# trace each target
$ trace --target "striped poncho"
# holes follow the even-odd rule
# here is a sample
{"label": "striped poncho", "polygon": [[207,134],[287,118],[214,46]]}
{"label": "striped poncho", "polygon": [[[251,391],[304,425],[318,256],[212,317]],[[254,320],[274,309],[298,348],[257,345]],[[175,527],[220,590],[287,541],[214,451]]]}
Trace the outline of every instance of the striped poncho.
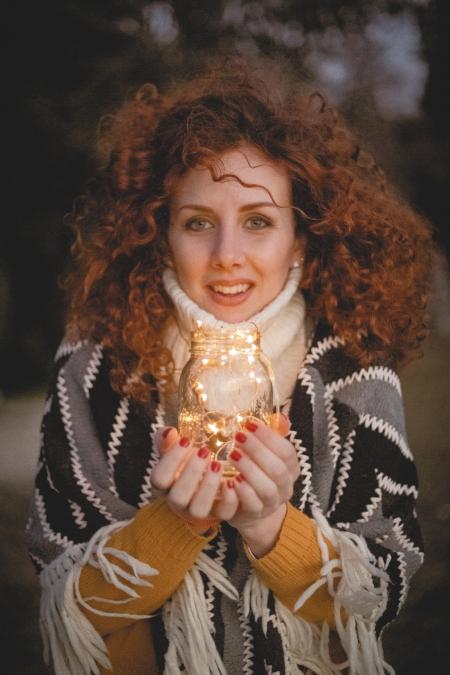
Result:
{"label": "striped poncho", "polygon": [[[297,450],[301,471],[291,503],[315,521],[324,561],[320,578],[298,601],[299,607],[321,584],[327,584],[335,603],[336,631],[348,659],[336,665],[328,652],[328,625],[311,625],[288,610],[260,580],[249,565],[243,589],[236,591],[231,582],[236,559],[228,525],[223,527],[198,558],[182,584],[150,621],[161,672],[170,675],[183,672],[193,675],[225,674],[223,637],[229,618],[222,606],[233,604],[241,630],[244,674],[314,672],[324,675],[348,670],[363,675],[393,671],[384,661],[379,637],[384,626],[396,616],[405,599],[412,574],[417,570],[423,559],[420,533],[416,521],[417,475],[406,436],[400,383],[397,374],[383,364],[364,368],[346,354],[343,341],[321,323],[302,364],[288,410],[292,426],[288,437]],[[164,423],[164,412],[155,389],[152,406],[144,407],[113,392],[109,380],[110,360],[101,345],[86,341],[75,343],[63,342],[55,357],[55,367],[44,412],[41,448],[31,517],[27,529],[27,543],[42,584],[41,625],[47,658],[52,660],[57,673],[95,673],[99,664],[107,664],[104,643],[80,610],[76,595],[82,565],[97,564],[111,583],[120,584],[130,594],[155,571],[148,560],[121,559],[130,566],[126,578],[113,575],[107,556],[101,556],[110,533],[132,519],[137,510],[152,500],[151,472],[159,457],[152,438]],[[204,631],[201,649],[193,653],[186,599],[198,610],[197,629]],[[333,544],[340,557],[330,562],[324,537]],[[176,621],[181,638],[169,629]],[[342,607],[347,618],[342,622]]]}

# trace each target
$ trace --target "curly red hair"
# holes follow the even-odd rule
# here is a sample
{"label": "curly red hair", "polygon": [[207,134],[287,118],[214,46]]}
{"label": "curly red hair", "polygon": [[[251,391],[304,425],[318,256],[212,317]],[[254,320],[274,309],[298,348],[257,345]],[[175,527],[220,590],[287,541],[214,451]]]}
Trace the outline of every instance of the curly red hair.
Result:
{"label": "curly red hair", "polygon": [[305,92],[299,81],[264,66],[263,77],[236,58],[227,60],[162,96],[153,85],[145,85],[115,115],[103,120],[99,145],[109,158],[67,218],[77,235],[72,248],[75,263],[63,282],[68,295],[68,330],[102,343],[112,360],[111,384],[119,392],[142,402],[149,401],[156,376],[170,380],[173,364],[171,353],[161,344],[161,331],[173,308],[161,282],[167,254],[168,202],[172,180],[194,165],[210,166],[225,150],[250,143],[287,167],[291,182],[298,233],[306,234],[305,268],[301,283],[311,318],[325,320],[345,341],[347,351],[365,366],[379,361],[399,368],[418,355],[420,343],[427,334],[427,307],[432,248],[432,228],[395,194],[371,157],[363,151],[322,95]]}

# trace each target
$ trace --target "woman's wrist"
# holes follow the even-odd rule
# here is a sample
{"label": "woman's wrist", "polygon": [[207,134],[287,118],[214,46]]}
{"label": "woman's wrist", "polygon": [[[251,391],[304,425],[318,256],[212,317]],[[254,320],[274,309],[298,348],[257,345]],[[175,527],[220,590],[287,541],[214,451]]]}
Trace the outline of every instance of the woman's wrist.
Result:
{"label": "woman's wrist", "polygon": [[238,528],[240,534],[248,549],[255,558],[260,558],[267,554],[275,545],[281,530],[287,511],[287,504],[283,503],[270,515],[255,522],[249,527]]}

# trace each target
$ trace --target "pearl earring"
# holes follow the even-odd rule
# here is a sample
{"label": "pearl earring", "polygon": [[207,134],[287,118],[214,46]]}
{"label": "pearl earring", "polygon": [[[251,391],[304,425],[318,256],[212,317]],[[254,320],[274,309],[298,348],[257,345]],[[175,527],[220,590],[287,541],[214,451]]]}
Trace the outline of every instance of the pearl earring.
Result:
{"label": "pearl earring", "polygon": [[300,262],[298,261],[294,261],[292,265],[292,268],[299,268],[300,266]]}

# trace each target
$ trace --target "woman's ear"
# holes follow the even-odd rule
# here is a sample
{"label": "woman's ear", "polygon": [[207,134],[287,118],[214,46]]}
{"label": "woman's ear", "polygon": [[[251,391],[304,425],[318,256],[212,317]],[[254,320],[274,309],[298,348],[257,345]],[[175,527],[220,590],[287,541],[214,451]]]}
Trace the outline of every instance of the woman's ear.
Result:
{"label": "woman's ear", "polygon": [[292,252],[292,266],[297,267],[303,267],[304,257],[305,259],[306,241],[306,234],[301,234],[296,237]]}

